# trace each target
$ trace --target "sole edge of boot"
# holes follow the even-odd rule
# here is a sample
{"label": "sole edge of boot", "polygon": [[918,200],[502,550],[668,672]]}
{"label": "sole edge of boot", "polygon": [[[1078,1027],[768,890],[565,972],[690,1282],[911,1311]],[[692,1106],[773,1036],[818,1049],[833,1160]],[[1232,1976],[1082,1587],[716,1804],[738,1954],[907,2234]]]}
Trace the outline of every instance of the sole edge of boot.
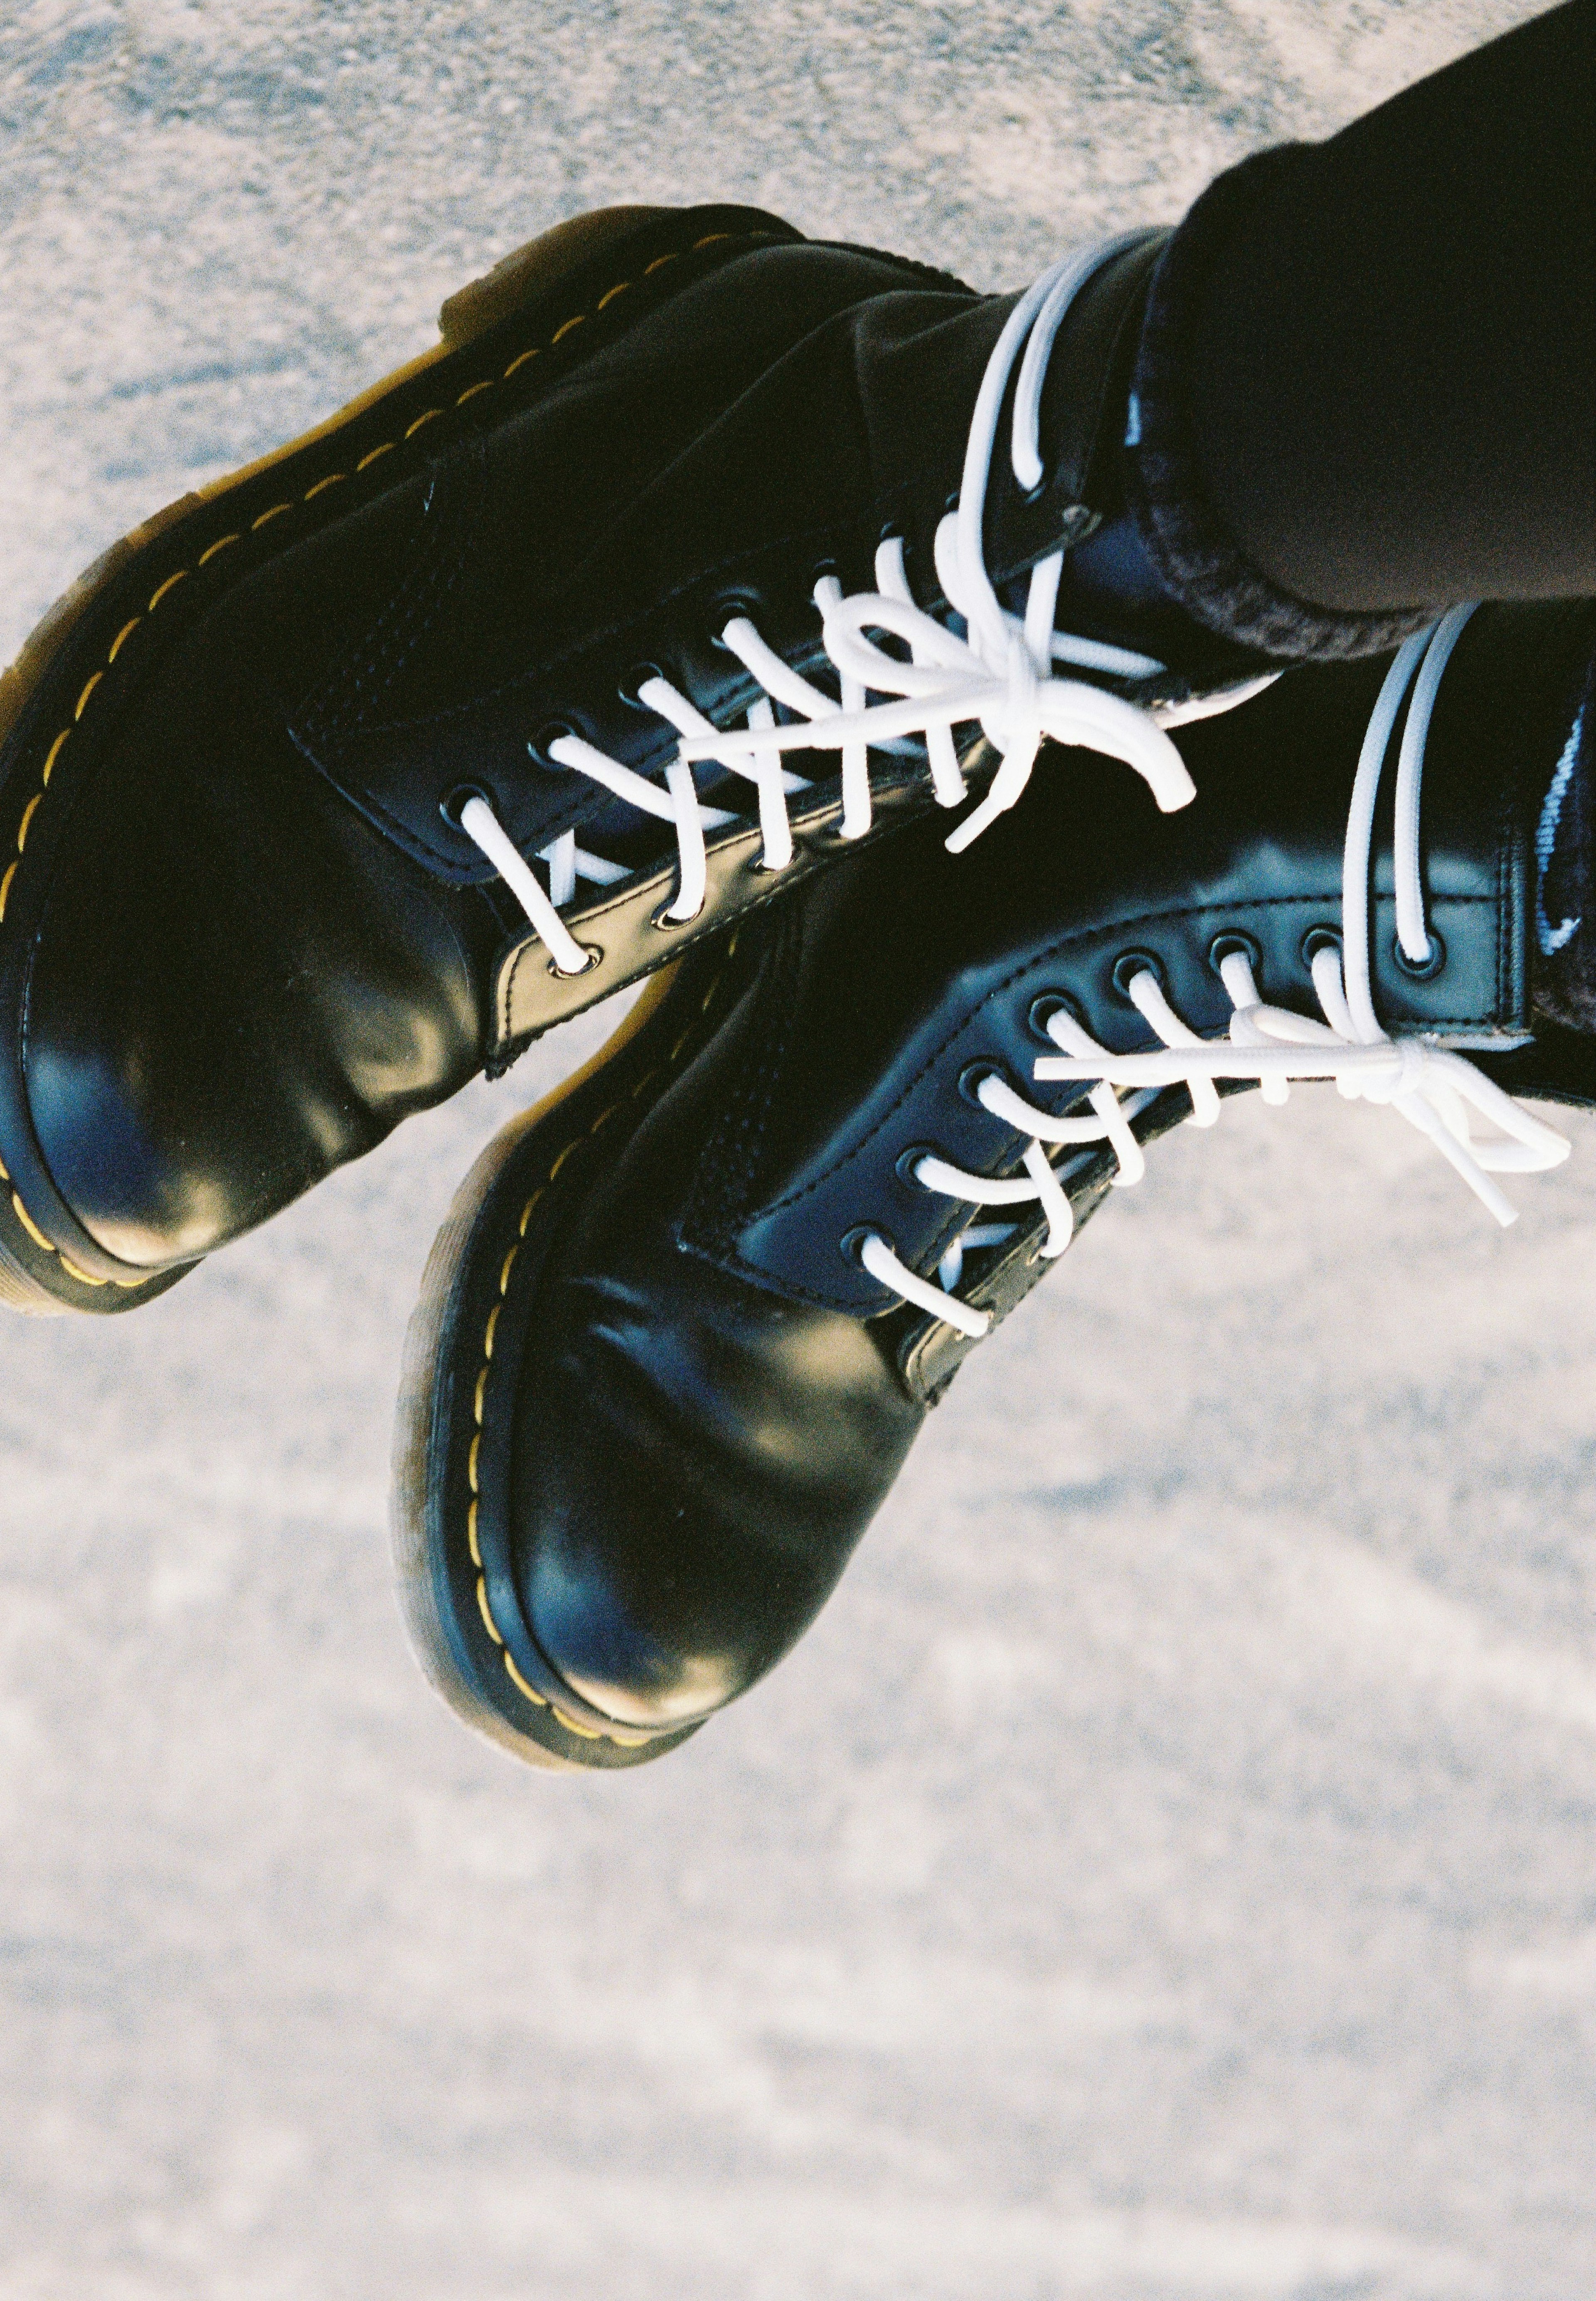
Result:
{"label": "sole edge of boot", "polygon": [[[210,507],[255,478],[330,438],[424,371],[460,350],[652,221],[676,212],[663,205],[612,205],[564,220],[506,255],[486,274],[455,292],[440,314],[440,340],[388,372],[318,423],[272,450],[154,511],[107,547],[45,610],[0,676],[0,744],[4,744],[77,630],[136,558],[184,518]],[[30,1226],[16,1218],[0,1191],[0,1309],[33,1316],[113,1314],[140,1307],[188,1274],[192,1263],[155,1275],[149,1282],[77,1280],[68,1265],[58,1288],[42,1256],[61,1259],[62,1250],[47,1241],[35,1256]]]}
{"label": "sole edge of boot", "polygon": [[[673,965],[652,978],[617,1029],[595,1055],[545,1098],[506,1124],[476,1159],[457,1190],[428,1256],[404,1346],[391,1460],[389,1525],[396,1596],[414,1653],[435,1694],[465,1723],[517,1760],[544,1770],[583,1774],[629,1770],[668,1753],[698,1730],[698,1724],[637,1743],[558,1730],[563,1751],[516,1728],[478,1689],[478,1671],[447,1596],[446,1543],[458,1531],[447,1516],[449,1428],[458,1335],[473,1272],[480,1217],[503,1173],[527,1139],[643,1033],[668,996],[679,969]],[[475,1321],[468,1366],[476,1369]]]}

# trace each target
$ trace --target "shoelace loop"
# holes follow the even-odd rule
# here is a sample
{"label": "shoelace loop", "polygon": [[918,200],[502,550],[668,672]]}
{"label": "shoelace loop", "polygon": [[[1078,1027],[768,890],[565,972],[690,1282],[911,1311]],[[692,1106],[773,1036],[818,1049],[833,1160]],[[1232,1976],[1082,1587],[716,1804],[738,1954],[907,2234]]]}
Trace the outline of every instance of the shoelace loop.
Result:
{"label": "shoelace loop", "polygon": [[[1066,256],[1043,274],[1011,311],[986,365],[967,436],[958,508],[942,520],[934,542],[938,582],[965,632],[962,636],[915,604],[905,575],[901,540],[890,539],[876,553],[876,591],[846,596],[833,575],[815,585],[823,648],[839,678],[840,696],[829,696],[773,650],[747,615],[731,617],[719,637],[763,689],[740,730],[718,730],[663,676],[645,682],[638,699],[677,731],[680,745],[660,786],[575,735],[555,739],[546,756],[673,827],[678,845],[678,889],[661,922],[684,925],[701,913],[707,891],[704,833],[738,819],[698,799],[692,768],[712,761],[756,786],[763,869],[787,869],[795,853],[786,798],[810,786],[781,764],[786,751],[840,751],[841,838],[858,839],[872,827],[869,749],[923,742],[936,800],[950,807],[968,798],[954,741],[954,728],[979,724],[999,758],[985,796],[948,837],[948,851],[962,852],[1022,795],[1041,743],[1049,738],[1120,760],[1143,777],[1165,812],[1189,804],[1195,789],[1165,725],[1207,707],[1152,714],[1081,676],[1058,676],[1055,664],[1125,680],[1152,677],[1164,668],[1154,657],[1053,631],[1064,548],[1032,568],[1023,616],[1004,609],[984,562],[982,529],[1002,401],[1019,360],[1009,456],[1017,482],[1029,491],[1040,479],[1040,395],[1053,345],[1072,303],[1096,272],[1147,235],[1132,230]],[[550,876],[547,891],[517,850],[485,798],[474,797],[460,810],[459,825],[500,873],[561,974],[583,972],[591,960],[559,915],[583,878],[608,885],[626,874],[565,834],[538,852]],[[907,658],[882,648],[873,631],[907,646]]]}
{"label": "shoelace loop", "polygon": [[[926,1153],[915,1165],[923,1186],[977,1206],[1040,1201],[1049,1218],[1042,1255],[1061,1253],[1071,1234],[1065,1184],[1089,1151],[1053,1169],[1043,1144],[1107,1142],[1116,1155],[1118,1185],[1141,1181],[1146,1163],[1130,1121],[1170,1084],[1187,1085],[1195,1124],[1212,1125],[1219,1117],[1218,1079],[1255,1079],[1269,1104],[1284,1103],[1291,1079],[1333,1079],[1344,1097],[1392,1108],[1433,1142],[1501,1225],[1513,1223],[1517,1212],[1492,1177],[1495,1173],[1546,1171],[1569,1156],[1570,1142],[1508,1096],[1463,1055],[1417,1037],[1391,1040],[1375,1016],[1371,987],[1369,883],[1375,806],[1398,715],[1413,690],[1398,758],[1393,861],[1399,948],[1409,964],[1423,968],[1437,956],[1424,899],[1420,842],[1420,798],[1425,743],[1442,674],[1474,607],[1463,605],[1406,643],[1391,665],[1366,730],[1349,807],[1343,855],[1342,943],[1328,939],[1313,953],[1309,967],[1324,1021],[1263,1003],[1243,936],[1220,941],[1219,974],[1233,1007],[1227,1042],[1205,1042],[1175,1013],[1151,964],[1130,974],[1124,989],[1162,1042],[1162,1050],[1120,1057],[1101,1047],[1063,1006],[1048,1017],[1044,1028],[1062,1051],[1034,1063],[1038,1081],[1090,1081],[1094,1120],[1055,1117],[1032,1105],[994,1075],[981,1082],[977,1098],[1002,1125],[1032,1134],[1022,1161],[1029,1180],[982,1178]],[[990,1330],[990,1315],[955,1297],[966,1248],[1006,1243],[1015,1226],[979,1225],[965,1231],[941,1258],[939,1290],[907,1268],[879,1235],[867,1240],[859,1259],[880,1282],[975,1340]],[[1471,1111],[1496,1129],[1483,1140],[1473,1133]]]}
{"label": "shoelace loop", "polygon": [[[1433,706],[1448,660],[1475,607],[1462,605],[1402,646],[1387,674],[1365,735],[1349,807],[1343,857],[1341,950],[1326,942],[1313,957],[1310,971],[1324,1021],[1261,1003],[1244,952],[1228,953],[1220,970],[1233,1008],[1228,1043],[1200,1042],[1166,1008],[1157,1013],[1146,992],[1136,1001],[1166,1043],[1163,1050],[1123,1057],[1081,1046],[1036,1062],[1038,1080],[1091,1079],[1121,1086],[1159,1087],[1182,1081],[1209,1107],[1217,1079],[1257,1079],[1269,1101],[1282,1100],[1291,1078],[1333,1079],[1343,1095],[1391,1107],[1430,1140],[1504,1227],[1517,1213],[1492,1176],[1497,1173],[1544,1171],[1564,1161],[1572,1149],[1567,1138],[1525,1109],[1460,1053],[1414,1036],[1393,1042],[1375,1015],[1371,985],[1370,862],[1375,801],[1396,720],[1411,687],[1412,699],[1399,754],[1393,856],[1399,947],[1410,964],[1422,967],[1435,956],[1424,900],[1419,830],[1424,754]],[[1471,1112],[1496,1130],[1483,1138],[1474,1133]],[[1148,978],[1138,975],[1128,987],[1133,998]]]}

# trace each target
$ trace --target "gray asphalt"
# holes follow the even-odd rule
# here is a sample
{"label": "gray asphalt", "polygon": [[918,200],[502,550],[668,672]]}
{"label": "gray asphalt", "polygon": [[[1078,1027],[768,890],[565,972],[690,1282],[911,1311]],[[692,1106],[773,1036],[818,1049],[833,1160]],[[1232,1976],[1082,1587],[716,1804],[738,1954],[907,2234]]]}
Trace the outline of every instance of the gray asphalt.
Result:
{"label": "gray asphalt", "polygon": [[[1579,2301],[1596,2272],[1596,1654],[1589,1482],[1596,1443],[1596,1163],[1583,1124],[1567,1168],[1518,1185],[1523,1221],[1502,1235],[1400,1122],[1313,1089],[1172,1143],[960,1379],[821,1625],[770,1682],[665,1764],[592,1785],[529,1777],[456,1727],[414,1669],[387,1585],[385,1461],[403,1326],[431,1233],[477,1147],[596,1042],[591,1020],[425,1121],[133,1319],[0,1324],[0,2293],[6,2301]],[[76,568],[139,514],[302,427],[426,340],[439,297],[560,215],[610,199],[738,197],[1013,286],[1088,230],[1174,213],[1216,168],[1260,143],[1324,130],[1533,7],[1264,0],[1005,9],[891,0],[587,7],[12,0],[0,21],[0,530],[6,541],[0,641],[13,642]]]}

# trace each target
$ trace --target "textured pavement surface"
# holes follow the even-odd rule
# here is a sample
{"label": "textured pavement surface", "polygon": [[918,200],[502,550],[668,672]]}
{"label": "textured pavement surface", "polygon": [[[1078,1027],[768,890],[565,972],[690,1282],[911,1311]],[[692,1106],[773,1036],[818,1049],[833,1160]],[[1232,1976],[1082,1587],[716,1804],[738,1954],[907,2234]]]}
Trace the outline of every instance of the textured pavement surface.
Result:
{"label": "textured pavement surface", "polygon": [[[1591,1128],[1504,1236],[1399,1122],[1313,1089],[1171,1144],[958,1382],[819,1627],[773,1679],[665,1764],[590,1785],[527,1776],[455,1725],[413,1669],[387,1586],[385,1461],[403,1326],[431,1234],[475,1149],[595,1043],[609,1017],[547,1042],[498,1089],[474,1089],[133,1319],[0,1325],[0,2297],[13,2301],[1579,2301],[1596,2275],[1596,1577],[1589,1495],[1596,1430],[1596,1163]],[[1079,0],[1072,8],[846,0],[785,5],[13,0],[0,13],[0,643],[12,644],[79,565],[140,513],[282,439],[425,343],[441,296],[562,214],[609,199],[738,197],[1013,286],[1087,230],[1176,212],[1214,170],[1260,143],[1322,131],[1533,8],[1421,0]]]}

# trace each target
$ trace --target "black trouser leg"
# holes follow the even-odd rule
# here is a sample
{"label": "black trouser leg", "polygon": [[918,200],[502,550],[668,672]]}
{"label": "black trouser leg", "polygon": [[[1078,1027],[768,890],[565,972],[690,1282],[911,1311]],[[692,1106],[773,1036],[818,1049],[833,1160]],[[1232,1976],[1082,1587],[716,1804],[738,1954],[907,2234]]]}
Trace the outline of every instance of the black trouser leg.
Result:
{"label": "black trouser leg", "polygon": [[[1224,556],[1292,601],[1352,619],[1474,598],[1524,598],[1596,594],[1596,0],[1572,0],[1386,103],[1325,143],[1261,154],[1209,188],[1167,250],[1137,378],[1147,428],[1143,476],[1163,573],[1209,623],[1226,618]],[[1287,652],[1342,652],[1309,636]]]}

